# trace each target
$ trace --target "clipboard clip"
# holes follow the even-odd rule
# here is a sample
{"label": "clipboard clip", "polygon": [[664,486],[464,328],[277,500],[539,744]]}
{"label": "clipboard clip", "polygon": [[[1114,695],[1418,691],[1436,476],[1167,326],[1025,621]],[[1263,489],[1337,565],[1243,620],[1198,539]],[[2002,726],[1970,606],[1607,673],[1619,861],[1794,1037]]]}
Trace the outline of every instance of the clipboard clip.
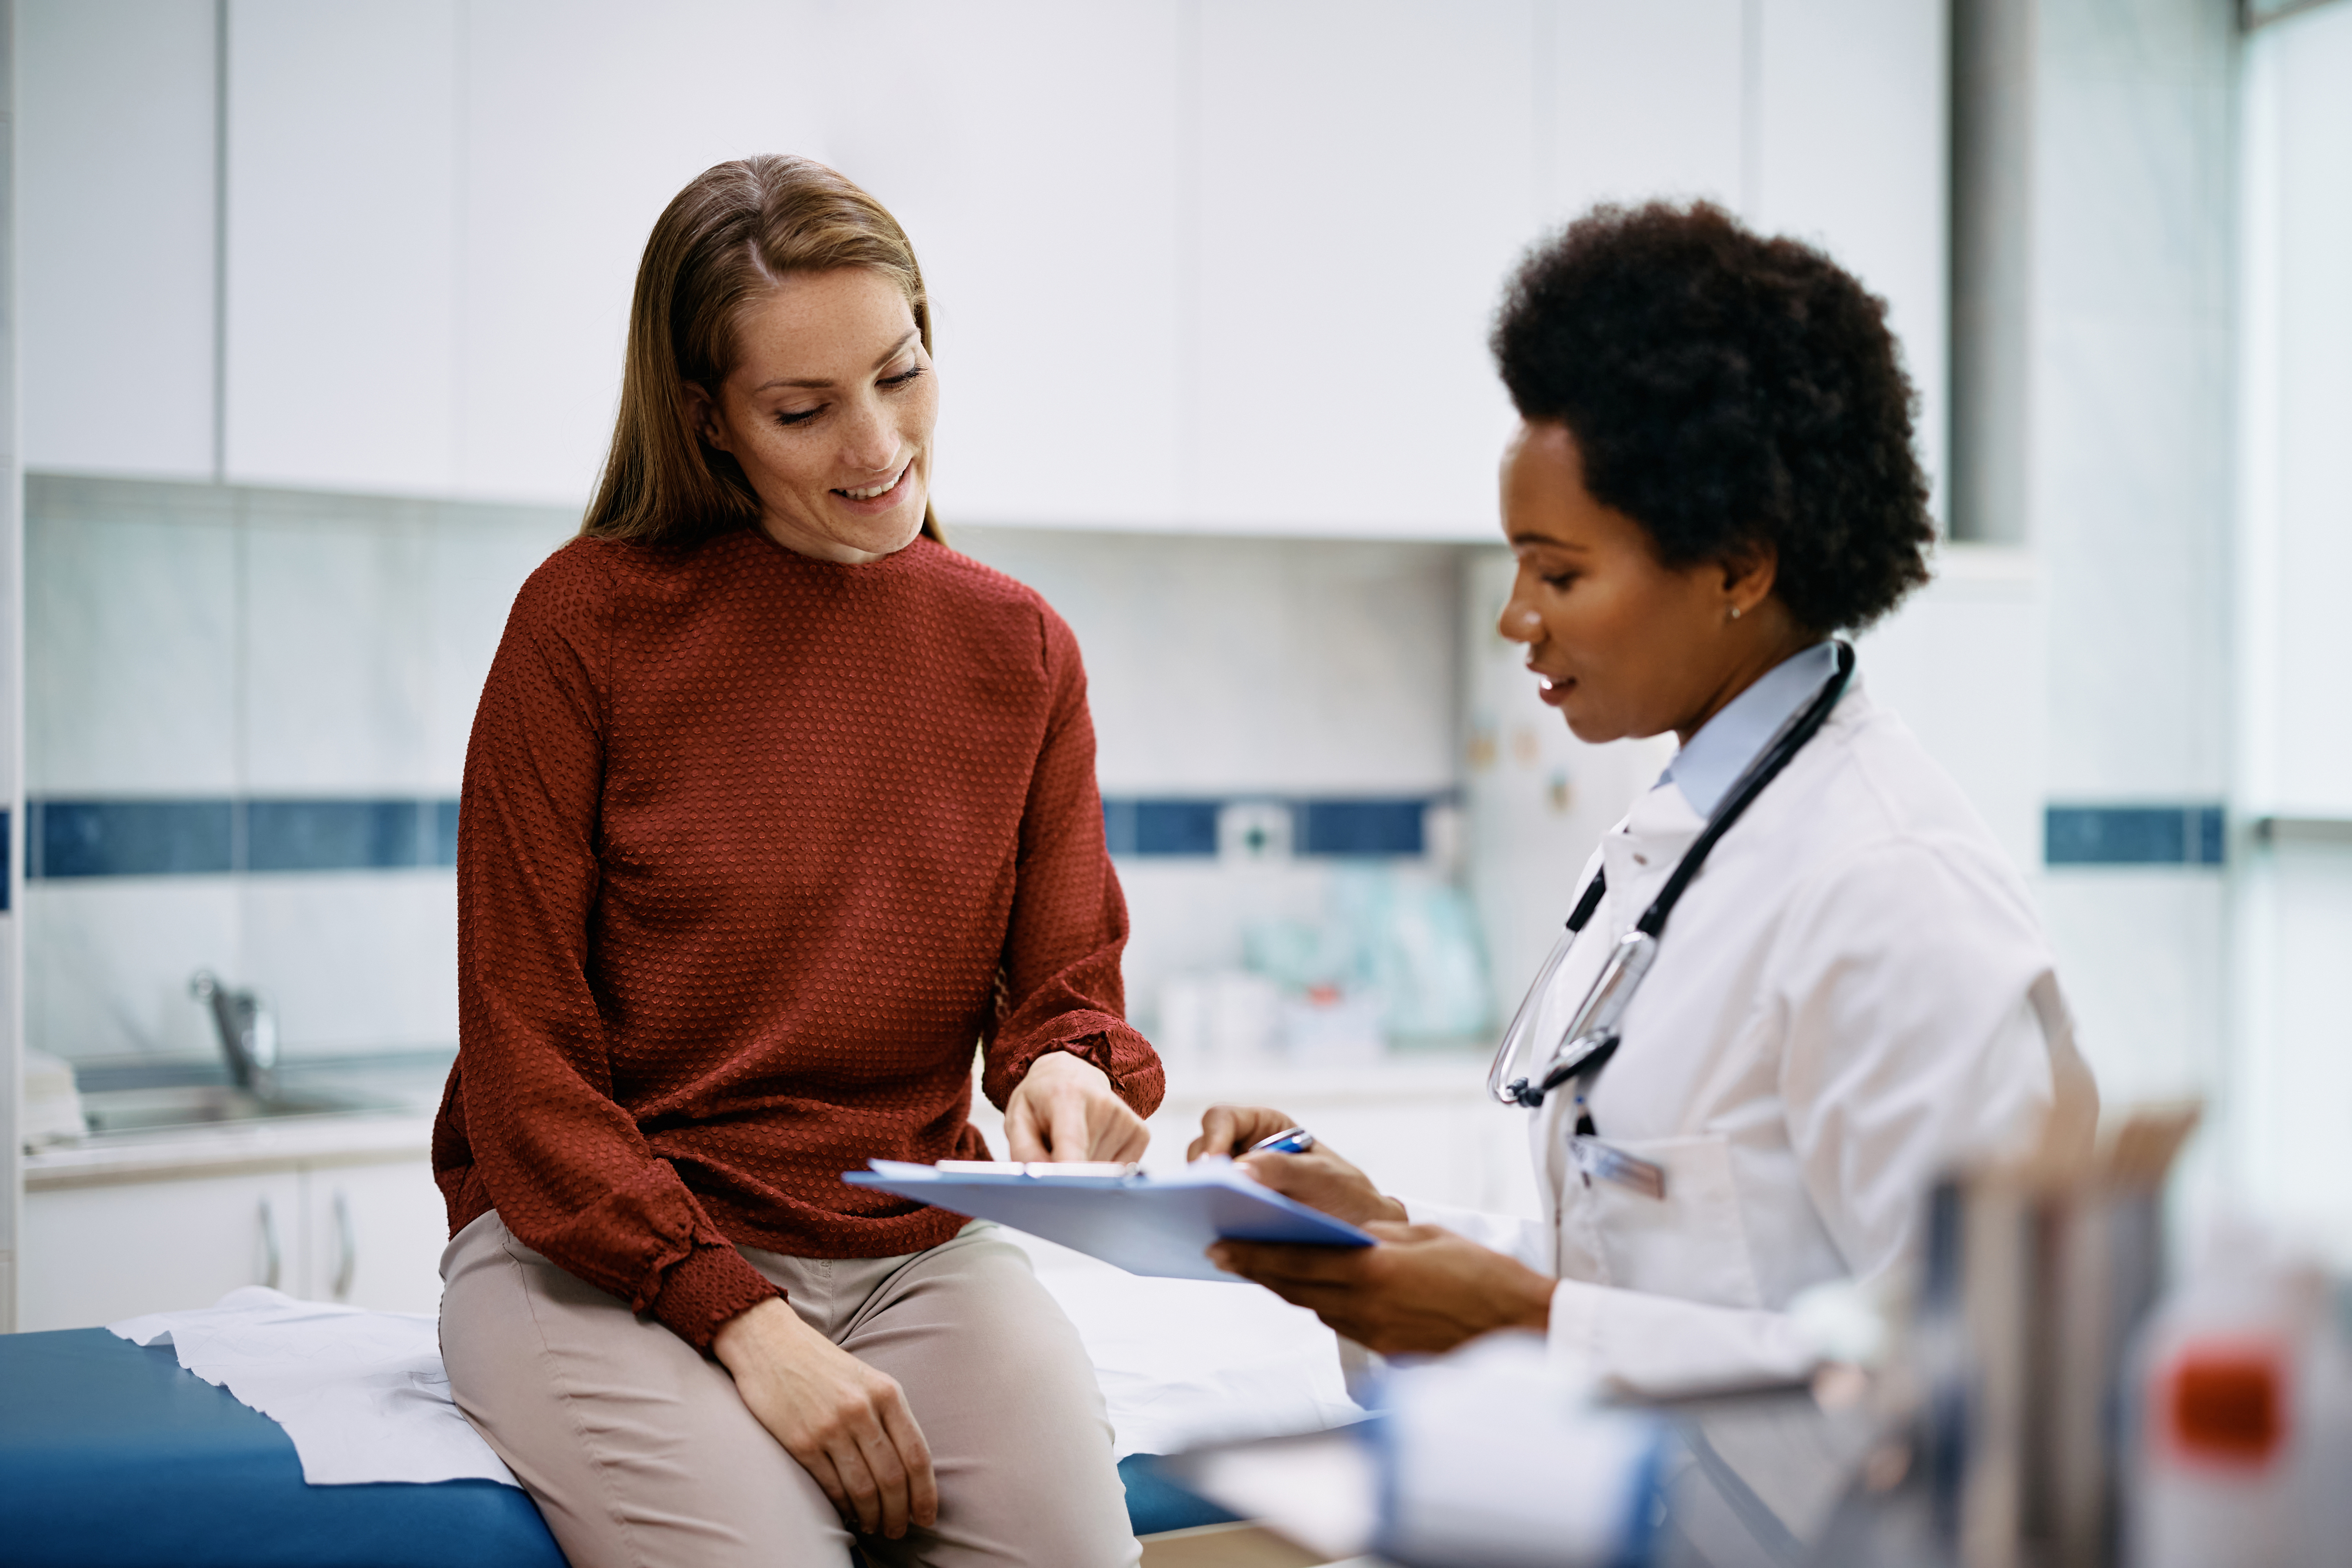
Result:
{"label": "clipboard clip", "polygon": [[1109,1162],[1012,1162],[942,1160],[933,1167],[941,1174],[994,1176],[1012,1174],[1034,1178],[1055,1177],[1133,1178],[1140,1174],[1139,1162],[1117,1163]]}

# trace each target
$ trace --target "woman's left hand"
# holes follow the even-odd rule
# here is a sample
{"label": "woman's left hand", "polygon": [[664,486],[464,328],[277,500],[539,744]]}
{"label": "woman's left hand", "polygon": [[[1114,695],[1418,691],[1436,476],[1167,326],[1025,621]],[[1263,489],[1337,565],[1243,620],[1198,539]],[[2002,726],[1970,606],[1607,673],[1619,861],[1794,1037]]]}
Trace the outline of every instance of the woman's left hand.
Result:
{"label": "woman's left hand", "polygon": [[1381,1244],[1370,1247],[1271,1245],[1223,1240],[1208,1249],[1208,1256],[1217,1266],[1264,1285],[1289,1302],[1308,1308],[1338,1333],[1381,1354],[1443,1353],[1480,1334],[1509,1327],[1545,1331],[1555,1282],[1514,1259],[1436,1226],[1374,1222],[1364,1226]]}
{"label": "woman's left hand", "polygon": [[1006,1107],[1005,1124],[1010,1160],[1016,1162],[1133,1162],[1140,1157],[1150,1139],[1142,1120],[1115,1093],[1102,1070],[1068,1052],[1055,1051],[1038,1058],[1014,1089]]}

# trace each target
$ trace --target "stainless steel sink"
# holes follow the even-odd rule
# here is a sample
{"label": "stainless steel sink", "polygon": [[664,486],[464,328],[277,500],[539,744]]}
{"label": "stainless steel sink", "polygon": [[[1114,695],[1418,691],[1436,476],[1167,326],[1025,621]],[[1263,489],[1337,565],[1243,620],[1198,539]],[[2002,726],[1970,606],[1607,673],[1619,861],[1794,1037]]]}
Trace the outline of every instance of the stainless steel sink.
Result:
{"label": "stainless steel sink", "polygon": [[346,1094],[282,1092],[266,1096],[225,1083],[183,1083],[103,1089],[82,1095],[84,1114],[92,1132],[112,1132],[399,1109],[398,1103],[386,1098]]}

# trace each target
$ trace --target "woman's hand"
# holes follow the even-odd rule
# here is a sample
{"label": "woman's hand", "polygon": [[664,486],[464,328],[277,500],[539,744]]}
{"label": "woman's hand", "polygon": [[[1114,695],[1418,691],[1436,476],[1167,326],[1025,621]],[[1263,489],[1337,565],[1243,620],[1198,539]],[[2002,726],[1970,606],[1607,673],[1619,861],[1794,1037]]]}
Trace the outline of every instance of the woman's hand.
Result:
{"label": "woman's hand", "polygon": [[1379,1221],[1403,1224],[1409,1217],[1402,1205],[1379,1192],[1366,1175],[1319,1142],[1306,1153],[1246,1153],[1255,1143],[1297,1125],[1286,1114],[1273,1109],[1217,1105],[1204,1114],[1202,1135],[1188,1147],[1188,1160],[1209,1154],[1236,1154],[1239,1166],[1265,1186],[1307,1205],[1358,1226]]}
{"label": "woman's hand", "polygon": [[1055,1051],[1038,1058],[1014,1089],[1006,1107],[1005,1124],[1009,1159],[1015,1162],[1130,1162],[1139,1159],[1150,1139],[1142,1120],[1117,1095],[1102,1070],[1067,1052]]}
{"label": "woman's hand", "polygon": [[720,1325],[712,1350],[733,1376],[744,1403],[792,1457],[816,1480],[838,1510],[860,1531],[898,1539],[911,1524],[927,1528],[937,1522],[938,1489],[928,1446],[896,1381],[841,1349],[802,1321],[782,1299],[771,1299]]}
{"label": "woman's hand", "polygon": [[1216,1266],[1264,1285],[1289,1302],[1308,1308],[1338,1333],[1381,1354],[1443,1353],[1480,1334],[1509,1327],[1546,1331],[1554,1280],[1440,1226],[1375,1222],[1365,1226],[1381,1244],[1369,1247],[1286,1246],[1223,1241],[1207,1250]]}

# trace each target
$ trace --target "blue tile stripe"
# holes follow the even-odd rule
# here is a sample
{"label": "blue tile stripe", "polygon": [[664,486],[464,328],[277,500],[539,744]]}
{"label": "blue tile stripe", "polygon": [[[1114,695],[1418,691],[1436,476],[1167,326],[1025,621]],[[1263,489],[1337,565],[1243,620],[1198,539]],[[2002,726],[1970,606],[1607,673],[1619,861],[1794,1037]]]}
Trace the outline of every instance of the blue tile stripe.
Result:
{"label": "blue tile stripe", "polygon": [[2045,811],[2044,862],[2049,866],[2221,866],[2226,859],[2224,807],[2212,803],[2170,805],[2049,805]]}
{"label": "blue tile stripe", "polygon": [[379,869],[451,866],[455,863],[457,801],[444,798],[340,799],[206,797],[187,799],[36,799],[27,802],[27,879]]}
{"label": "blue tile stripe", "polygon": [[[38,879],[377,869],[453,866],[459,803],[452,798],[202,798],[173,799],[37,799],[27,802],[26,877]],[[1287,808],[1295,853],[1324,857],[1412,857],[1425,853],[1423,817],[1428,807],[1452,796],[1271,799],[1267,797],[1105,798],[1105,824],[1111,852],[1121,857],[1214,857],[1219,813],[1237,800]]]}
{"label": "blue tile stripe", "polygon": [[1451,801],[1452,795],[1354,798],[1271,798],[1264,795],[1167,798],[1105,797],[1106,831],[1111,853],[1117,857],[1214,857],[1218,851],[1218,817],[1226,806],[1238,804],[1271,805],[1289,811],[1293,853],[1310,856],[1351,857],[1412,857],[1425,853],[1424,814],[1431,805]]}

